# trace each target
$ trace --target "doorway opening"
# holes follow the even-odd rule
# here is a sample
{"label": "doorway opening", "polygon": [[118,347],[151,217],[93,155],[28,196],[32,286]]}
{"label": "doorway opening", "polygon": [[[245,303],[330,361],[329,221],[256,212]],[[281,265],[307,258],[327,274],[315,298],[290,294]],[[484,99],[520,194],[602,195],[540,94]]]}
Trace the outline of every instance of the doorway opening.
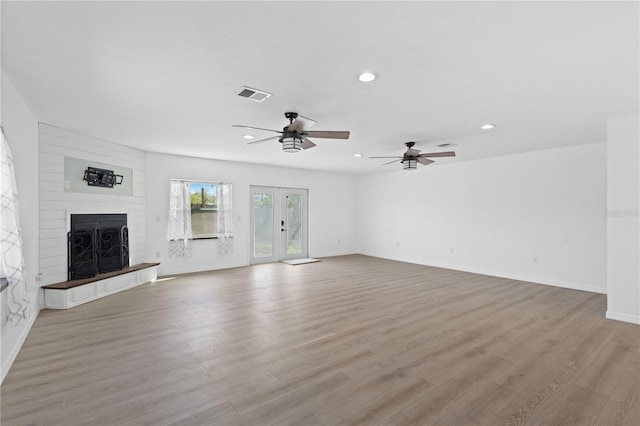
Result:
{"label": "doorway opening", "polygon": [[308,257],[308,189],[258,186],[251,186],[251,264],[265,263],[304,258]]}

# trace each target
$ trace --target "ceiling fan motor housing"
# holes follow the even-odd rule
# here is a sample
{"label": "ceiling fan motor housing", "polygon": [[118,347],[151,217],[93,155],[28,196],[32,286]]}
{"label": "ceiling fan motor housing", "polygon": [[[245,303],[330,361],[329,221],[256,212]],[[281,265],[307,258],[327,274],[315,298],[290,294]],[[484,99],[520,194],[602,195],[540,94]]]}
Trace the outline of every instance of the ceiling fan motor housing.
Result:
{"label": "ceiling fan motor housing", "polygon": [[290,123],[291,123],[298,117],[298,113],[294,112],[285,112],[285,114],[284,114],[287,119],[289,119]]}

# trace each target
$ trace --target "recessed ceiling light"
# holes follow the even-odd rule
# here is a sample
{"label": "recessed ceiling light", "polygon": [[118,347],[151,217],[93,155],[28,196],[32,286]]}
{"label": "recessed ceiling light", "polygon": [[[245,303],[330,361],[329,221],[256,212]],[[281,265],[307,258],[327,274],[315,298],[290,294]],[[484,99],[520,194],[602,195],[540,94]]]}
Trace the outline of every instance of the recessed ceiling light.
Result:
{"label": "recessed ceiling light", "polygon": [[362,82],[370,82],[374,81],[377,77],[377,74],[376,74],[372,72],[363,72],[363,73],[359,75],[358,79]]}
{"label": "recessed ceiling light", "polygon": [[357,158],[363,157],[362,156],[362,154],[361,153],[357,153],[353,156]]}
{"label": "recessed ceiling light", "polygon": [[481,126],[482,131],[483,130],[488,130],[492,129],[496,127],[496,125],[491,123],[488,123]]}
{"label": "recessed ceiling light", "polygon": [[247,139],[254,139],[254,136],[252,135],[247,134],[242,136],[244,137],[242,138]]}

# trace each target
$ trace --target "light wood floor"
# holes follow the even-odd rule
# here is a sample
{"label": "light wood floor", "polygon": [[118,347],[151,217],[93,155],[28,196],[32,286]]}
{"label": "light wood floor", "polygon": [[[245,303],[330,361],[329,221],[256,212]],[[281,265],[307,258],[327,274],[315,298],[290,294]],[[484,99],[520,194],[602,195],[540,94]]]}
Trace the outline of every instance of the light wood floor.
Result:
{"label": "light wood floor", "polygon": [[449,425],[506,424],[640,425],[639,326],[604,319],[607,296],[360,256],[343,256],[305,265],[270,264],[191,275],[149,284],[65,311],[42,311],[2,388],[1,426],[33,424],[50,425],[106,424],[111,425],[218,424],[273,425],[407,425],[438,424]]}

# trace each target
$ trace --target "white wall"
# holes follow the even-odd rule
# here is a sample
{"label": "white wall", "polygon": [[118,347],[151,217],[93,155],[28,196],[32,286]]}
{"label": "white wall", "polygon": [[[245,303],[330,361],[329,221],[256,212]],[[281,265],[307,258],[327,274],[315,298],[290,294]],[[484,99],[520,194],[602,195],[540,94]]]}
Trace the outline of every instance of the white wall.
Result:
{"label": "white wall", "polygon": [[605,293],[606,263],[606,147],[605,143],[562,148],[431,167],[420,167],[415,171],[399,170],[387,173],[358,177],[358,199],[360,251],[368,255],[565,287]]}
{"label": "white wall", "polygon": [[13,157],[18,191],[20,219],[23,238],[23,251],[25,263],[25,275],[30,292],[32,305],[31,317],[20,322],[16,328],[6,322],[8,290],[3,291],[1,295],[0,314],[1,332],[1,379],[4,379],[27,335],[39,311],[39,291],[36,279],[39,269],[38,244],[38,184],[35,175],[38,165],[38,133],[37,121],[27,105],[3,71],[1,72],[1,103],[0,116]]}
{"label": "white wall", "polygon": [[[67,280],[67,248],[68,214],[73,213],[127,213],[128,221],[131,264],[141,263],[145,257],[146,229],[145,199],[146,195],[145,181],[146,177],[146,153],[142,151],[67,130],[40,123],[39,128],[39,162],[38,166],[39,178],[40,220],[40,270],[43,274],[43,285]],[[66,192],[64,188],[64,157],[68,157],[125,167],[133,169],[133,187],[132,196],[119,195],[110,192],[110,188],[99,188],[103,193],[94,194]]]}
{"label": "white wall", "polygon": [[[250,185],[259,185],[304,188],[309,189],[310,256],[317,257],[351,254],[357,251],[356,210],[355,190],[356,180],[355,176],[297,169],[151,153],[147,153],[147,261],[160,261],[159,274],[163,275],[242,266],[249,264],[250,212]],[[183,179],[199,181],[223,181],[233,183],[234,252],[226,255],[217,254],[217,240],[194,240],[193,245],[193,256],[189,258],[168,258],[167,223],[170,179]]]}
{"label": "white wall", "polygon": [[640,121],[637,114],[610,119],[608,123],[607,144],[607,187],[608,191],[607,230],[607,271],[608,301],[607,318],[615,319],[640,324],[640,225],[640,166],[639,131]]}

